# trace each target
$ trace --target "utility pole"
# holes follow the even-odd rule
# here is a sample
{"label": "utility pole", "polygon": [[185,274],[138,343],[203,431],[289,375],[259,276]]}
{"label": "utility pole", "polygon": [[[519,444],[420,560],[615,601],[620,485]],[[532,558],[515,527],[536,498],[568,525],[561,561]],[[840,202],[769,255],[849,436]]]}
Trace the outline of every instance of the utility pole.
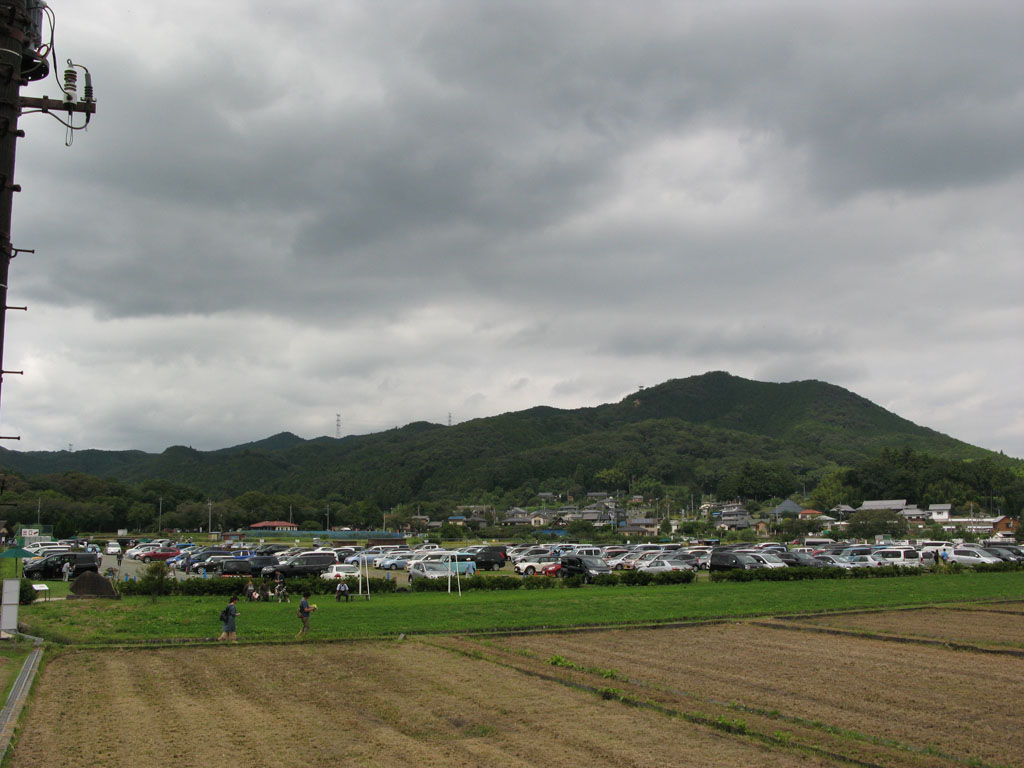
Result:
{"label": "utility pole", "polygon": [[[15,248],[11,242],[13,195],[22,189],[14,181],[17,139],[26,136],[18,127],[18,117],[31,111],[49,114],[68,128],[68,146],[73,131],[84,129],[95,112],[91,76],[87,69],[68,60],[63,83],[56,86],[62,93],[61,99],[22,97],[20,93],[22,87],[30,82],[46,79],[51,70],[49,61],[53,53],[54,15],[44,0],[0,0],[0,394],[4,374],[20,374],[24,372],[3,370],[3,359],[6,313],[8,309],[28,309],[24,307],[10,307],[7,303],[10,261],[20,253],[34,253],[28,249]],[[82,99],[77,98],[77,81],[79,68],[85,73],[85,85]],[[49,23],[49,38],[44,45],[43,38],[44,17]],[[74,114],[85,114],[84,124],[74,125],[73,119]],[[0,439],[20,439],[20,436],[0,435]],[[66,113],[66,119],[59,114]]]}

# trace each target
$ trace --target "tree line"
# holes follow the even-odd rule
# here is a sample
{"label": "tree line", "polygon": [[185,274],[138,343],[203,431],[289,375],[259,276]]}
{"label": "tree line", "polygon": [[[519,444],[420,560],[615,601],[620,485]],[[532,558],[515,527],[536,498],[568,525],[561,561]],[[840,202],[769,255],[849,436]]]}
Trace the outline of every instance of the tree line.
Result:
{"label": "tree line", "polygon": [[[81,531],[148,530],[233,530],[263,520],[289,519],[304,529],[325,529],[328,524],[369,530],[411,524],[425,516],[437,520],[452,514],[459,504],[487,505],[500,511],[515,506],[527,507],[568,503],[583,504],[589,491],[601,491],[621,497],[641,496],[657,510],[677,512],[708,498],[746,501],[753,512],[775,499],[791,498],[824,512],[843,503],[856,508],[866,499],[904,498],[920,506],[949,502],[959,511],[1020,516],[1024,505],[1024,475],[1020,464],[987,458],[963,460],[941,457],[908,448],[886,448],[845,468],[832,464],[812,470],[790,459],[746,458],[680,455],[677,463],[663,450],[647,450],[636,444],[616,457],[599,454],[607,463],[563,463],[564,473],[530,477],[516,486],[504,485],[515,480],[498,472],[475,479],[472,485],[421,487],[418,493],[400,482],[386,493],[357,484],[332,485],[323,481],[305,493],[250,490],[236,496],[215,497],[199,488],[169,480],[149,479],[136,484],[74,472],[28,476],[6,473],[2,484],[0,517],[15,523],[52,525],[59,538]],[[538,494],[544,491],[555,494],[555,501],[542,501]]]}

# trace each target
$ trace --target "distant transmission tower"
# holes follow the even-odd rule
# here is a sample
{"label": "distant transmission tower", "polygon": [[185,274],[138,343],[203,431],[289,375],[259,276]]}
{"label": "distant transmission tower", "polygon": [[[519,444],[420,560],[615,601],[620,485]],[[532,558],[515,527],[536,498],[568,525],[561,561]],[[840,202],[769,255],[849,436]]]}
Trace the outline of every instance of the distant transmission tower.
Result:
{"label": "distant transmission tower", "polygon": [[336,439],[341,439],[341,414],[337,412],[336,417]]}
{"label": "distant transmission tower", "polygon": [[452,421],[452,415],[450,411],[448,414],[448,427],[451,427]]}

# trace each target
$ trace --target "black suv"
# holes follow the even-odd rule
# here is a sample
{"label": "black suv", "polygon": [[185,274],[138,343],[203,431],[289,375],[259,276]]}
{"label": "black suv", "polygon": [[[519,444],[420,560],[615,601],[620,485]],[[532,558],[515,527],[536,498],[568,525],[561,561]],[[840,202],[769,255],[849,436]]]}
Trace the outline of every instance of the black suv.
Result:
{"label": "black suv", "polygon": [[708,566],[710,571],[743,569],[741,570],[753,570],[761,567],[761,564],[748,555],[727,550],[721,550],[711,552]]}
{"label": "black suv", "polygon": [[70,562],[72,566],[71,579],[87,571],[99,572],[99,557],[96,553],[73,552],[64,552],[52,554],[40,559],[27,561],[24,566],[23,574],[26,578],[47,579],[59,579],[63,578],[62,570],[65,562]]}
{"label": "black suv", "polygon": [[311,552],[297,554],[285,562],[277,565],[264,567],[262,571],[262,577],[274,577],[279,573],[284,577],[310,575],[318,575],[324,573],[329,567],[337,562],[336,556],[331,553]]}
{"label": "black suv", "polygon": [[603,559],[591,556],[569,555],[563,555],[560,559],[560,567],[558,571],[559,576],[565,578],[576,576],[582,576],[585,583],[590,583],[597,575],[612,574],[612,570]]}
{"label": "black suv", "polygon": [[473,557],[478,570],[499,570],[504,566],[506,559],[501,551],[496,548],[484,548],[473,553]]}
{"label": "black suv", "polygon": [[790,567],[807,567],[818,568],[825,567],[824,563],[805,552],[778,551],[773,553]]}

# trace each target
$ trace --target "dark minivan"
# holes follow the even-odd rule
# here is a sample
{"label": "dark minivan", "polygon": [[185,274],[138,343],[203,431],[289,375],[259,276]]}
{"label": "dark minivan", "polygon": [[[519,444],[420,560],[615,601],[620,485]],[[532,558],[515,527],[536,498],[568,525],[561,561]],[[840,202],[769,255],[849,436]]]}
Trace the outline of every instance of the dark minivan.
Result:
{"label": "dark minivan", "polygon": [[71,578],[74,578],[87,571],[99,572],[99,557],[96,553],[76,552],[63,552],[49,555],[39,559],[26,561],[24,567],[23,574],[26,578],[47,579],[59,579],[63,578],[62,570],[65,562],[71,562],[72,566]]}
{"label": "dark minivan", "polygon": [[311,575],[319,575],[326,571],[329,567],[337,562],[337,558],[333,553],[311,552],[303,552],[294,556],[286,562],[273,566],[263,567],[262,572],[262,577],[274,577],[279,573],[284,577]]}
{"label": "dark minivan", "polygon": [[713,571],[720,570],[734,570],[738,569],[749,570],[760,568],[761,564],[748,555],[727,550],[712,551],[709,562],[709,570]]}

